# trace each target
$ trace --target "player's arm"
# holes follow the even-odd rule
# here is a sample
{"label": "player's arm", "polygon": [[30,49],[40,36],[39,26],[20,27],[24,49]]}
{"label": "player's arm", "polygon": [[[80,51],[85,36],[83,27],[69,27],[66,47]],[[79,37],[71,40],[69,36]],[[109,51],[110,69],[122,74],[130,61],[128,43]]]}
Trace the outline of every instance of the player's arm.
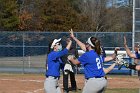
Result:
{"label": "player's arm", "polygon": [[69,55],[68,58],[69,61],[76,65],[80,64],[80,62],[75,58],[71,55]]}
{"label": "player's arm", "polygon": [[66,47],[69,51],[72,43],[72,42],[73,41],[69,40],[67,46]]}
{"label": "player's arm", "polygon": [[130,51],[129,47],[127,45],[126,37],[124,35],[124,47],[128,56],[132,58],[136,58],[136,55]]}
{"label": "player's arm", "polygon": [[80,47],[83,51],[86,51],[86,47],[84,43],[83,43],[75,37],[72,29],[70,31],[69,29],[70,35],[70,36],[73,40],[77,41],[76,42]]}
{"label": "player's arm", "polygon": [[134,63],[137,64],[138,64],[139,60],[140,59],[134,59]]}
{"label": "player's arm", "polygon": [[57,57],[61,57],[67,54],[68,53],[68,49],[69,51],[72,43],[72,41],[70,39],[65,49],[61,51],[59,51],[56,55],[54,59],[59,58]]}
{"label": "player's arm", "polygon": [[114,64],[110,64],[112,65],[107,68],[103,68],[103,69],[105,73],[106,74],[110,72],[112,69],[113,71],[114,66],[115,68],[116,63],[112,63]]}
{"label": "player's arm", "polygon": [[106,56],[104,60],[106,62],[110,61],[115,59],[117,55],[117,51],[121,49],[118,47],[116,47],[113,54],[110,56]]}

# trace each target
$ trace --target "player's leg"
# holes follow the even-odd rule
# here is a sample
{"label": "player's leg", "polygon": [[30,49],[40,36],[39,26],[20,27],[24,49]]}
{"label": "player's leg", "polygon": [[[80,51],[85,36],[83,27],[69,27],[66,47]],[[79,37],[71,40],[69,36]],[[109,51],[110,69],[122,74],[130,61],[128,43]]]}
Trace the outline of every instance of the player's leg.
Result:
{"label": "player's leg", "polygon": [[[53,78],[53,77],[49,78],[46,78],[45,83],[44,81],[44,85],[45,93],[56,93],[57,91],[58,84],[58,80]],[[59,93],[61,93],[60,91]]]}
{"label": "player's leg", "polygon": [[137,71],[140,71],[140,65],[137,65],[136,68]]}
{"label": "player's leg", "polygon": [[91,78],[87,80],[83,89],[83,92],[81,93],[103,93],[105,91],[107,84],[107,80],[104,78]]}
{"label": "player's leg", "polygon": [[69,73],[67,74],[66,75],[63,71],[63,89],[65,93],[68,93],[69,92],[68,85],[68,77]]}
{"label": "player's leg", "polygon": [[76,91],[77,88],[75,76],[75,73],[71,72],[70,71],[70,76],[71,86],[72,90]]}
{"label": "player's leg", "polygon": [[61,89],[59,85],[59,80],[57,80],[56,83],[56,90],[57,92],[55,93],[61,93]]}
{"label": "player's leg", "polygon": [[138,76],[140,81],[140,71],[138,71]]}
{"label": "player's leg", "polygon": [[129,63],[126,61],[122,59],[123,60],[118,60],[117,62],[119,66],[118,70],[119,68],[119,70],[123,67],[121,66],[126,66],[124,67],[135,70],[140,71],[140,65]]}
{"label": "player's leg", "polygon": [[129,63],[124,63],[124,66],[127,68],[131,69],[136,70],[136,67],[137,65]]}
{"label": "player's leg", "polygon": [[57,92],[55,93],[61,93],[61,88],[58,86],[56,89]]}

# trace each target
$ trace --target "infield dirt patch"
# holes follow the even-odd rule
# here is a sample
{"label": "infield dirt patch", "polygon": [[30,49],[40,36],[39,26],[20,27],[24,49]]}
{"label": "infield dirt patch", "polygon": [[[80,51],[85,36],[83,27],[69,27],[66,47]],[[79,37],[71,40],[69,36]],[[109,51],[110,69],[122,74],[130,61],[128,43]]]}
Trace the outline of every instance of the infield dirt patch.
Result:
{"label": "infield dirt patch", "polygon": [[[44,93],[44,84],[45,76],[40,74],[41,75],[37,74],[0,74],[0,93]],[[110,89],[117,88],[130,88],[128,89],[135,88],[140,88],[140,80],[136,77],[138,76],[108,76],[108,88],[112,88]],[[82,89],[84,85],[84,78],[83,74],[77,75],[76,74],[76,79],[78,88]],[[60,84],[61,88],[63,88],[62,85],[62,75],[60,79]]]}

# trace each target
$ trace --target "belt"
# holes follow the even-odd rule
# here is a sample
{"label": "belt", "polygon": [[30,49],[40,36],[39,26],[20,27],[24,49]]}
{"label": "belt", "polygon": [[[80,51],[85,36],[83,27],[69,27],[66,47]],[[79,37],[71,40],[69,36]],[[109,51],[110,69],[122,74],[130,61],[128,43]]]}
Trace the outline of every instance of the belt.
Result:
{"label": "belt", "polygon": [[[90,77],[93,78],[104,78],[104,76],[96,76],[94,77]],[[88,80],[91,78],[86,78]]]}
{"label": "belt", "polygon": [[48,78],[59,79],[59,77],[55,76],[45,76]]}

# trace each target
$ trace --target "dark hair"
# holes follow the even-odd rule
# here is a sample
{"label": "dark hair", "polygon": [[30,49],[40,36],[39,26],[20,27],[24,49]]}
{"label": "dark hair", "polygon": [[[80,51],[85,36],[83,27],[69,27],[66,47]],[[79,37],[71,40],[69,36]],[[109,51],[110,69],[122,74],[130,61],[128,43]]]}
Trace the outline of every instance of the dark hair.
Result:
{"label": "dark hair", "polygon": [[101,46],[101,55],[102,53],[103,57],[106,57],[106,53],[104,48],[105,47]]}
{"label": "dark hair", "polygon": [[93,37],[90,38],[93,45],[94,45],[96,46],[91,48],[95,49],[95,50],[99,56],[100,54],[101,56],[101,49],[100,42],[97,38]]}
{"label": "dark hair", "polygon": [[51,49],[51,46],[53,42],[53,39],[49,44],[48,49],[48,53],[46,54],[48,54],[54,49]]}

